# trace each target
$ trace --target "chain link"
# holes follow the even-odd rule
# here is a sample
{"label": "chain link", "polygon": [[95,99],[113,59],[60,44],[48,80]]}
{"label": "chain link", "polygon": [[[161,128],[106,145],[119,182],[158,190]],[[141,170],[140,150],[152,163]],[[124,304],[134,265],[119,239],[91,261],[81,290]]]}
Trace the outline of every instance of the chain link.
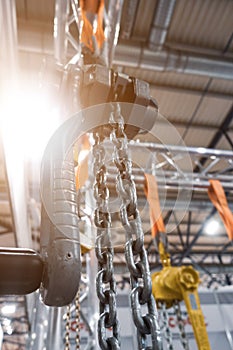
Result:
{"label": "chain link", "polygon": [[184,323],[182,319],[181,311],[180,306],[180,302],[176,300],[174,303],[174,309],[176,314],[178,326],[180,333],[180,338],[182,345],[185,350],[189,350],[189,346],[184,326]]}
{"label": "chain link", "polygon": [[[144,236],[139,212],[137,208],[137,196],[135,184],[132,178],[132,163],[129,156],[128,141],[124,128],[124,120],[120,110],[120,105],[116,103],[110,117],[110,123],[112,130],[110,137],[114,145],[114,161],[118,171],[116,186],[117,191],[122,203],[120,210],[120,218],[126,234],[125,256],[127,265],[130,273],[131,287],[132,288],[130,298],[134,324],[137,329],[138,349],[147,349],[158,350],[162,349],[161,337],[159,328],[157,311],[154,299],[152,293],[151,279],[148,259],[144,245]],[[146,305],[148,312],[144,315],[142,315],[142,305]],[[149,335],[151,339],[151,346],[148,341]]]}
{"label": "chain link", "polygon": [[164,332],[166,341],[167,347],[168,350],[174,350],[173,344],[172,335],[169,325],[169,321],[168,314],[166,307],[166,303],[164,302],[160,302],[159,305],[159,309],[160,307],[162,319]]}
{"label": "chain link", "polygon": [[79,350],[80,348],[80,298],[80,293],[78,290],[78,292],[75,299],[75,315],[76,329],[75,327],[76,333],[76,340],[75,338],[76,344],[76,350]]}
{"label": "chain link", "polygon": [[[105,164],[105,151],[104,147],[101,143],[103,140],[98,133],[94,133],[95,144],[93,147],[94,169],[95,182],[94,187],[94,196],[96,200],[96,207],[94,215],[94,221],[97,228],[96,247],[96,255],[98,262],[98,271],[96,279],[96,288],[99,301],[100,315],[98,323],[98,338],[100,348],[104,350],[111,349],[117,350],[120,349],[120,343],[119,324],[117,319],[116,302],[116,282],[113,273],[113,257],[114,253],[111,242],[110,227],[111,229],[111,215],[108,208],[109,192],[106,181],[107,181],[107,172]],[[107,333],[111,333],[111,335],[107,337]]]}
{"label": "chain link", "polygon": [[65,350],[70,350],[70,329],[71,323],[70,325],[71,317],[71,306],[70,303],[67,307],[66,316],[65,336]]}

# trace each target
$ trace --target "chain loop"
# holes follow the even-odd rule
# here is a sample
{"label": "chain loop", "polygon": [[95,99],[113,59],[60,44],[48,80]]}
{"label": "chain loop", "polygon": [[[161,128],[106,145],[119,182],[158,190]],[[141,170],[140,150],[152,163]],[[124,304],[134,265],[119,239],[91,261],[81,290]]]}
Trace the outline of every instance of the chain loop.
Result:
{"label": "chain loop", "polygon": [[[107,350],[111,349],[118,350],[120,349],[120,345],[119,324],[117,319],[116,304],[116,284],[113,272],[113,256],[114,252],[112,247],[110,231],[111,225],[111,215],[108,208],[109,192],[107,185],[107,170],[105,164],[105,151],[104,147],[101,143],[102,140],[98,133],[94,133],[95,144],[93,148],[94,165],[93,167],[95,179],[94,190],[94,196],[96,200],[96,208],[94,214],[94,221],[97,228],[96,247],[95,249],[98,262],[98,271],[96,279],[96,288],[99,301],[100,315],[98,323],[98,333],[99,345],[102,350]],[[111,336],[107,336],[107,333],[111,333]]]}
{"label": "chain loop", "polygon": [[172,335],[169,325],[168,321],[168,313],[166,307],[166,303],[164,302],[159,302],[159,307],[161,311],[163,326],[165,337],[167,345],[167,349],[170,350],[174,350],[173,344]]}
{"label": "chain loop", "polygon": [[80,348],[80,293],[78,290],[75,300],[75,315],[76,329],[75,327],[76,335],[76,340],[75,338],[76,344],[76,350],[79,350]]}
{"label": "chain loop", "polygon": [[[144,236],[142,228],[141,219],[137,207],[137,196],[135,184],[132,178],[132,163],[129,154],[127,137],[124,131],[124,120],[120,110],[120,104],[115,104],[110,117],[110,123],[112,127],[112,131],[110,137],[114,145],[114,161],[118,171],[116,190],[122,202],[120,210],[120,218],[126,234],[126,239],[125,252],[126,262],[130,273],[131,287],[131,305],[134,323],[137,329],[137,336],[139,349],[147,349],[158,350],[162,349],[162,344],[161,340],[156,307],[154,299],[152,295],[152,290],[149,266],[148,260],[144,246]],[[147,306],[148,312],[142,317],[141,305]],[[148,343],[148,335],[151,335],[151,347]]]}
{"label": "chain loop", "polygon": [[71,306],[70,303],[67,307],[66,316],[65,336],[65,350],[70,350],[70,328],[71,312]]}
{"label": "chain loop", "polygon": [[175,301],[174,304],[174,308],[177,318],[178,326],[180,333],[180,339],[184,350],[189,350],[189,346],[185,331],[184,324],[181,313],[180,305],[179,301]]}

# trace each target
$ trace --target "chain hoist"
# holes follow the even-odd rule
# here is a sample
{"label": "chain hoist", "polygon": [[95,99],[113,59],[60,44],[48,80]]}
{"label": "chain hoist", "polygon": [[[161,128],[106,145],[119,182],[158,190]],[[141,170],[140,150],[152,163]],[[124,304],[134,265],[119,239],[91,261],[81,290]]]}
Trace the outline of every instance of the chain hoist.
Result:
{"label": "chain hoist", "polygon": [[[117,317],[116,302],[116,282],[114,277],[113,264],[113,259],[114,251],[112,247],[111,236],[110,232],[111,226],[111,215],[108,208],[109,192],[107,185],[107,171],[105,163],[105,152],[104,145],[100,143],[104,140],[98,133],[94,133],[93,135],[95,142],[93,149],[95,182],[94,187],[94,196],[96,200],[96,208],[94,214],[94,220],[97,228],[96,245],[95,251],[98,262],[98,271],[96,279],[96,285],[97,295],[99,299],[99,307],[100,315],[98,323],[98,338],[100,347],[105,350],[110,349],[120,349],[120,344],[119,325]],[[106,333],[112,333],[109,337]]]}
{"label": "chain hoist", "polygon": [[[156,307],[152,293],[152,287],[148,260],[144,244],[144,234],[142,228],[141,220],[137,205],[137,196],[135,184],[132,178],[132,163],[129,155],[128,144],[128,140],[124,128],[124,119],[121,114],[120,105],[116,103],[110,117],[110,123],[112,127],[110,138],[114,145],[114,161],[118,171],[116,189],[122,203],[120,209],[120,218],[125,231],[126,238],[125,251],[126,262],[129,270],[132,290],[130,295],[133,320],[137,330],[138,345],[139,349],[151,349],[156,350],[162,348],[161,340]],[[147,313],[142,316],[142,305],[147,307]],[[149,335],[151,338],[151,346],[148,341]]]}

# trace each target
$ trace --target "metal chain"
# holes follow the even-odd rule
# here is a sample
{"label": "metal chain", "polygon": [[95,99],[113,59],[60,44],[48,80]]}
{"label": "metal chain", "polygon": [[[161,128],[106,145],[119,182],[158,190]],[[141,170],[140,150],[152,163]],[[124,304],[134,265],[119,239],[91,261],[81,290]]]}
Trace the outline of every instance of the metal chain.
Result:
{"label": "metal chain", "polygon": [[[157,311],[154,299],[152,293],[151,279],[147,254],[144,245],[144,236],[139,212],[137,206],[137,196],[135,184],[132,178],[132,163],[129,156],[128,145],[128,140],[124,128],[124,120],[121,114],[120,105],[116,103],[113,107],[114,109],[110,117],[110,123],[112,127],[112,131],[110,137],[114,145],[114,161],[118,171],[117,181],[116,186],[117,192],[122,202],[120,210],[120,218],[126,234],[125,255],[127,264],[130,274],[131,286],[132,290],[130,295],[133,320],[137,329],[138,349],[150,349],[157,350],[162,349],[161,337],[159,328]],[[142,316],[142,305],[147,306],[148,312]],[[151,345],[148,344],[149,335],[151,339]]]}
{"label": "metal chain", "polygon": [[159,305],[161,312],[162,319],[164,332],[167,345],[167,349],[169,350],[173,350],[174,349],[173,345],[172,334],[169,325],[168,320],[169,322],[168,313],[166,307],[166,303],[164,302],[160,302]]}
{"label": "metal chain", "polygon": [[[100,316],[98,323],[98,338],[100,348],[104,350],[111,349],[117,350],[120,349],[120,344],[119,323],[117,319],[116,300],[116,282],[114,277],[113,264],[113,257],[114,253],[111,242],[110,227],[111,229],[111,215],[108,208],[109,190],[106,183],[107,173],[105,162],[105,151],[104,147],[101,143],[103,140],[98,133],[94,133],[95,146],[93,146],[94,170],[95,181],[94,188],[94,196],[96,200],[96,207],[94,215],[95,224],[97,228],[96,247],[96,255],[98,262],[98,271],[96,279],[96,283],[97,295],[99,299]],[[111,332],[110,336],[106,335]]]}
{"label": "metal chain", "polygon": [[71,312],[71,307],[70,303],[67,307],[66,317],[66,321],[65,332],[66,330],[65,337],[65,350],[70,350],[70,328]]}
{"label": "metal chain", "polygon": [[176,314],[178,326],[180,333],[180,340],[184,349],[187,350],[189,350],[189,346],[187,336],[186,338],[186,333],[184,327],[184,323],[182,319],[181,311],[180,306],[180,302],[176,300],[174,303],[174,309]]}
{"label": "metal chain", "polygon": [[76,329],[75,327],[76,333],[76,350],[79,350],[80,348],[80,299],[79,301],[80,296],[80,292],[78,290],[78,292],[75,299],[75,315]]}

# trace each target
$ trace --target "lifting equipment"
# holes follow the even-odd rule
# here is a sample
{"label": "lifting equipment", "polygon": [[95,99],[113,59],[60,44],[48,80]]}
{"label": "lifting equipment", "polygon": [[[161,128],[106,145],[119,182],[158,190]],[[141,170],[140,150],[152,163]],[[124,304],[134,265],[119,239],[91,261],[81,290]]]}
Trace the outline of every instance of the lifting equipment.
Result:
{"label": "lifting equipment", "polygon": [[[119,215],[121,223],[125,231],[125,257],[130,276],[131,288],[130,298],[133,319],[137,332],[138,349],[162,350],[162,346],[155,301],[166,319],[166,309],[174,306],[177,312],[180,330],[184,333],[179,305],[180,301],[184,300],[192,325],[199,350],[209,350],[210,348],[198,294],[199,275],[191,266],[171,267],[170,256],[166,250],[167,245],[164,225],[159,204],[158,191],[152,175],[145,174],[147,199],[150,205],[152,236],[157,242],[163,269],[153,274],[151,280],[140,216],[137,206],[137,196],[135,184],[132,175],[132,165],[128,148],[128,140],[143,132],[150,131],[156,120],[158,109],[157,103],[150,95],[149,84],[138,79],[114,71],[103,57],[103,51],[105,38],[103,29],[104,1],[80,0],[80,7],[77,1],[72,0],[72,8],[79,27],[80,42],[82,54],[75,64],[68,64],[64,76],[63,89],[66,93],[66,101],[72,105],[74,100],[79,100],[80,108],[86,111],[79,114],[80,118],[71,118],[53,136],[46,149],[43,161],[41,184],[42,201],[41,220],[41,250],[40,255],[31,250],[7,249],[0,249],[0,272],[5,284],[0,286],[0,294],[26,294],[35,290],[40,286],[41,295],[45,305],[61,307],[68,304],[65,341],[65,349],[69,350],[70,304],[75,299],[77,333],[76,348],[79,348],[78,328],[79,320],[79,290],[81,274],[81,242],[79,228],[77,192],[85,181],[85,177],[80,181],[79,175],[75,176],[74,169],[77,165],[72,152],[67,152],[77,140],[90,133],[95,141],[92,147],[94,183],[93,191],[96,202],[94,220],[97,231],[95,249],[98,262],[98,271],[96,279],[96,286],[100,312],[98,324],[98,335],[100,349],[120,349],[120,336],[116,302],[116,284],[113,265],[114,249],[111,239],[112,219],[109,207],[110,192],[108,186],[104,141],[109,140],[113,146],[113,155],[116,172],[116,191],[121,202]],[[4,271],[6,263],[12,267],[13,274],[8,276]],[[96,106],[96,121],[91,120],[91,106]],[[172,350],[171,336],[168,331],[166,335],[167,342]],[[89,18],[98,19],[95,31]],[[26,269],[26,273],[23,277],[18,272],[22,267]],[[183,348],[189,349],[183,333]],[[229,234],[232,240],[232,230]]]}
{"label": "lifting equipment", "polygon": [[[145,190],[150,207],[150,214],[152,230],[152,236],[157,242],[159,254],[162,265],[162,270],[152,274],[152,290],[159,309],[162,304],[164,308],[169,308],[175,305],[178,306],[177,302],[184,301],[193,329],[195,337],[199,350],[210,350],[210,346],[206,329],[204,317],[201,308],[198,294],[199,276],[198,272],[191,266],[171,266],[171,262],[170,255],[167,251],[167,240],[165,230],[165,228],[161,214],[157,185],[155,177],[149,174],[145,174],[146,183]],[[187,342],[183,342],[183,347],[187,350]]]}

